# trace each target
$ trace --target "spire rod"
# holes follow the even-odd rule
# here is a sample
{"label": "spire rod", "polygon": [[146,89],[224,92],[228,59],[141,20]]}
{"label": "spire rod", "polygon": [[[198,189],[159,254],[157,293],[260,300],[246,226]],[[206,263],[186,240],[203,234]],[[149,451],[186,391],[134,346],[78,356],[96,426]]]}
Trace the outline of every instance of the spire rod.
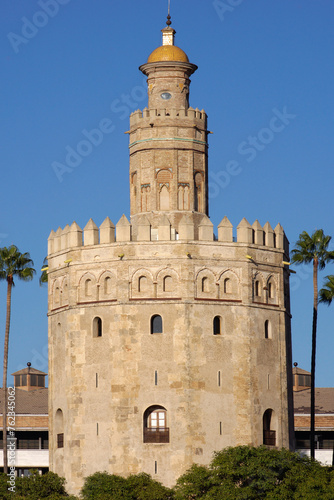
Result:
{"label": "spire rod", "polygon": [[172,24],[171,20],[170,11],[170,0],[168,0],[168,14],[166,24],[168,27]]}

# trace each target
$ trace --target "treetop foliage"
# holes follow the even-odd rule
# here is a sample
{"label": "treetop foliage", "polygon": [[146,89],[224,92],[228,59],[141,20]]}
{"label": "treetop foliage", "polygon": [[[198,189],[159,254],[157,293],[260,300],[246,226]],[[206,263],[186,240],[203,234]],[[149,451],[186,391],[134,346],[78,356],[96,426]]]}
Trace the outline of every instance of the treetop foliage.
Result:
{"label": "treetop foliage", "polygon": [[226,499],[230,500],[275,499],[325,500],[334,499],[334,472],[332,468],[322,466],[317,462],[286,450],[277,450],[260,447],[239,446],[234,448],[229,448],[215,453],[211,464],[207,467],[193,465],[186,474],[180,477],[174,490],[176,500],[219,500]]}
{"label": "treetop foliage", "polygon": [[[272,449],[263,446],[258,448],[246,446],[232,447],[215,453],[212,461],[208,467],[195,464],[183,475],[179,478],[175,487],[171,489],[165,487],[145,473],[130,476],[125,478],[105,472],[98,472],[86,478],[85,483],[80,496],[80,500],[252,500],[258,499],[275,500],[334,500],[334,467],[325,467],[311,459],[289,451]],[[16,478],[16,494],[9,493],[6,474],[0,474],[0,498],[4,500],[79,500],[73,496],[68,496],[65,491],[65,480],[51,472],[41,476],[36,472],[30,477]]]}

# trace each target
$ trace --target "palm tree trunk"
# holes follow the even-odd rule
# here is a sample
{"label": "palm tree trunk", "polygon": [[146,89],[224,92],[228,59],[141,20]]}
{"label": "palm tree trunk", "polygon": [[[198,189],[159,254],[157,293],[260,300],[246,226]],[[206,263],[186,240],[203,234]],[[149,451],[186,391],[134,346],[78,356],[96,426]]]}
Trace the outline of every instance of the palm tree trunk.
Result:
{"label": "palm tree trunk", "polygon": [[314,296],[313,313],[312,336],[312,343],[311,366],[311,415],[310,438],[311,458],[314,459],[315,457],[315,374],[316,352],[316,341],[317,319],[318,295],[318,259],[314,257],[313,264],[313,280]]}
{"label": "palm tree trunk", "polygon": [[7,298],[6,321],[5,337],[4,346],[3,375],[3,398],[4,402],[3,411],[3,455],[4,473],[7,474],[8,470],[7,440],[7,373],[8,359],[9,337],[10,324],[11,308],[11,296],[13,281],[13,277],[8,275],[7,282]]}

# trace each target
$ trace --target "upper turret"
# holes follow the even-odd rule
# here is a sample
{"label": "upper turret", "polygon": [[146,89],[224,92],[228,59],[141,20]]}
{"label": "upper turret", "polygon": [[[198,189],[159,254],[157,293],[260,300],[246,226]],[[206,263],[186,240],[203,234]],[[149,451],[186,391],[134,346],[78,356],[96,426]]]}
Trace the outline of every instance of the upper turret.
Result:
{"label": "upper turret", "polygon": [[171,23],[169,15],[166,28],[162,29],[162,45],[154,50],[149,56],[147,62],[138,68],[148,77],[148,90],[149,98],[148,109],[165,107],[166,109],[185,108],[189,108],[189,95],[190,75],[196,71],[197,66],[190,63],[187,54],[180,48],[174,45],[175,30],[169,26]]}
{"label": "upper turret", "polygon": [[[175,30],[171,26],[170,16],[168,13],[167,26],[162,31],[162,45],[154,50],[149,56],[147,62],[138,68],[147,76],[148,92],[148,107],[142,111],[136,110],[130,117],[129,143],[130,155],[130,192],[131,218],[134,228],[138,227],[137,215],[140,219],[143,214],[147,214],[153,229],[157,230],[161,212],[165,212],[175,232],[179,230],[179,224],[185,212],[196,213],[194,221],[197,229],[203,214],[208,215],[207,142],[207,117],[204,111],[200,111],[189,106],[189,95],[190,75],[196,71],[197,66],[190,63],[185,51],[174,45]],[[133,234],[136,239],[136,229]],[[153,211],[157,216],[153,216]]]}

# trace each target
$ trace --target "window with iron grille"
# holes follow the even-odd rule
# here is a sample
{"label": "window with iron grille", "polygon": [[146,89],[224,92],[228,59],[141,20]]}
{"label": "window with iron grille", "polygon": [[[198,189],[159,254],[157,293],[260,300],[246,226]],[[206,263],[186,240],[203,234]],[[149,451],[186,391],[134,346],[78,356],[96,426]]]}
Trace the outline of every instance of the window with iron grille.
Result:
{"label": "window with iron grille", "polygon": [[147,409],[144,414],[144,422],[143,437],[144,443],[169,443],[169,429],[167,426],[167,411],[164,407],[160,406],[152,406]]}

